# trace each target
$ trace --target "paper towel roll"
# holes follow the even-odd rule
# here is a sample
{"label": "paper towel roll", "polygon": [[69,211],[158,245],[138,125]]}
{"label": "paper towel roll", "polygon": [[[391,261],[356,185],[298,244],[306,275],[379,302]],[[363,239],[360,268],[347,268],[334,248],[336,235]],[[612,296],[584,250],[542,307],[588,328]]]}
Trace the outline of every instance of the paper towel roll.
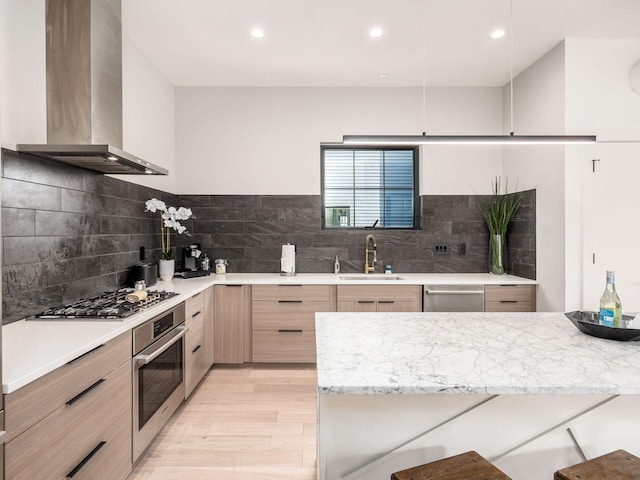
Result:
{"label": "paper towel roll", "polygon": [[286,275],[295,275],[295,245],[288,244],[286,245],[282,245],[281,264],[281,274]]}

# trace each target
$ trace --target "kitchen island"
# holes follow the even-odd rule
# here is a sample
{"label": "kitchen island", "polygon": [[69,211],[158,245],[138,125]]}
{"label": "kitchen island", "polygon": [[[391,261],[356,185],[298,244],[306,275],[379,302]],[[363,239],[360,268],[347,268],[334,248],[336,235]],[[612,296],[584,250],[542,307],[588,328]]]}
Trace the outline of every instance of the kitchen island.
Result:
{"label": "kitchen island", "polygon": [[562,313],[320,313],[316,315],[319,423],[318,428],[318,479],[387,480],[392,472],[474,449],[513,478],[536,480],[553,478],[553,471],[619,448],[640,455],[640,342],[626,343],[595,338],[580,333]]}

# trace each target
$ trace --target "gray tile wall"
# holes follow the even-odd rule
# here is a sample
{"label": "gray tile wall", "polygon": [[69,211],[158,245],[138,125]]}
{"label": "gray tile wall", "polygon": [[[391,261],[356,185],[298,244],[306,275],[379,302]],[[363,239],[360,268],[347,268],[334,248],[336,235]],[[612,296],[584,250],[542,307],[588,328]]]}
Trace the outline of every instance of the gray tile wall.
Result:
{"label": "gray tile wall", "polygon": [[[254,196],[178,195],[178,204],[193,208],[196,219],[187,223],[192,236],[179,238],[181,246],[187,242],[198,242],[212,258],[225,258],[229,261],[228,272],[279,272],[281,244],[292,243],[297,245],[297,272],[332,272],[334,257],[339,256],[342,272],[361,272],[364,268],[364,243],[367,233],[374,233],[377,240],[378,262],[376,272],[382,272],[388,263],[395,272],[488,272],[488,232],[481,214],[481,206],[490,198],[485,196],[453,195],[449,196],[433,195],[422,196],[421,230],[322,230],[321,225],[321,196]],[[535,189],[522,193],[524,201],[513,221],[507,240],[508,272],[535,279]],[[436,255],[433,250],[434,243],[446,243],[449,248],[449,255]],[[460,245],[465,244],[465,255],[461,254]]]}
{"label": "gray tile wall", "polygon": [[[192,237],[180,236],[172,240],[174,245],[181,246],[198,241],[211,258],[228,258],[230,272],[278,272],[282,243],[294,243],[298,245],[297,272],[331,272],[335,255],[339,256],[343,272],[361,272],[364,265],[364,241],[367,233],[375,233],[378,245],[378,273],[389,263],[395,272],[486,272],[488,267],[488,234],[479,210],[487,196],[422,196],[421,230],[366,230],[338,231],[321,229],[321,196],[268,196],[174,195],[62,164],[2,149],[2,261],[3,324],[40,312],[44,309],[119,288],[127,283],[128,268],[138,262],[139,246],[145,246],[149,260],[159,259],[160,238],[155,215],[144,212],[144,202],[151,197],[161,198],[173,206],[191,206],[197,218],[186,223]],[[524,193],[524,203],[515,217],[507,239],[509,272],[529,278],[535,278],[535,189]],[[433,243],[446,243],[451,251],[446,255],[434,255]],[[460,243],[466,245],[466,255],[459,255]]]}
{"label": "gray tile wall", "polygon": [[148,259],[159,259],[160,238],[155,217],[144,211],[144,202],[154,196],[173,203],[173,195],[70,166],[2,149],[2,288],[3,324],[40,312],[46,307],[59,305],[121,287],[126,284],[129,267],[139,261],[139,246],[145,246]]}

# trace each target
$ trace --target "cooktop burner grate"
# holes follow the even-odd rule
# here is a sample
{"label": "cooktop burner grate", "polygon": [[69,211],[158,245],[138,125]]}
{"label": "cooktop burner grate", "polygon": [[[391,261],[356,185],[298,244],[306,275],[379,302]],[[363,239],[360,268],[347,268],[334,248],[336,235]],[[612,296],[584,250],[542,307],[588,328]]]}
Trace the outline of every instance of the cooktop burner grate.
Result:
{"label": "cooktop burner grate", "polygon": [[158,291],[149,291],[146,300],[134,303],[126,301],[126,294],[133,293],[134,289],[126,288],[113,292],[106,292],[101,295],[87,299],[82,299],[69,305],[49,308],[41,313],[27,319],[28,320],[52,320],[71,319],[86,320],[90,319],[101,320],[122,320],[134,314],[145,310],[179,294],[174,292]]}

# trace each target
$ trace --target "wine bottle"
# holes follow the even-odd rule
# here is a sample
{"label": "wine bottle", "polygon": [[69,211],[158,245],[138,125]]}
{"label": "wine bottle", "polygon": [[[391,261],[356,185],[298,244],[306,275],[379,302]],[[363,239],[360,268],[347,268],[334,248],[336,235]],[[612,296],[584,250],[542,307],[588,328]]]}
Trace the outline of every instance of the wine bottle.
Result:
{"label": "wine bottle", "polygon": [[604,326],[620,328],[626,327],[622,321],[622,311],[621,302],[615,288],[615,271],[606,271],[606,286],[600,301],[599,320],[599,324]]}

